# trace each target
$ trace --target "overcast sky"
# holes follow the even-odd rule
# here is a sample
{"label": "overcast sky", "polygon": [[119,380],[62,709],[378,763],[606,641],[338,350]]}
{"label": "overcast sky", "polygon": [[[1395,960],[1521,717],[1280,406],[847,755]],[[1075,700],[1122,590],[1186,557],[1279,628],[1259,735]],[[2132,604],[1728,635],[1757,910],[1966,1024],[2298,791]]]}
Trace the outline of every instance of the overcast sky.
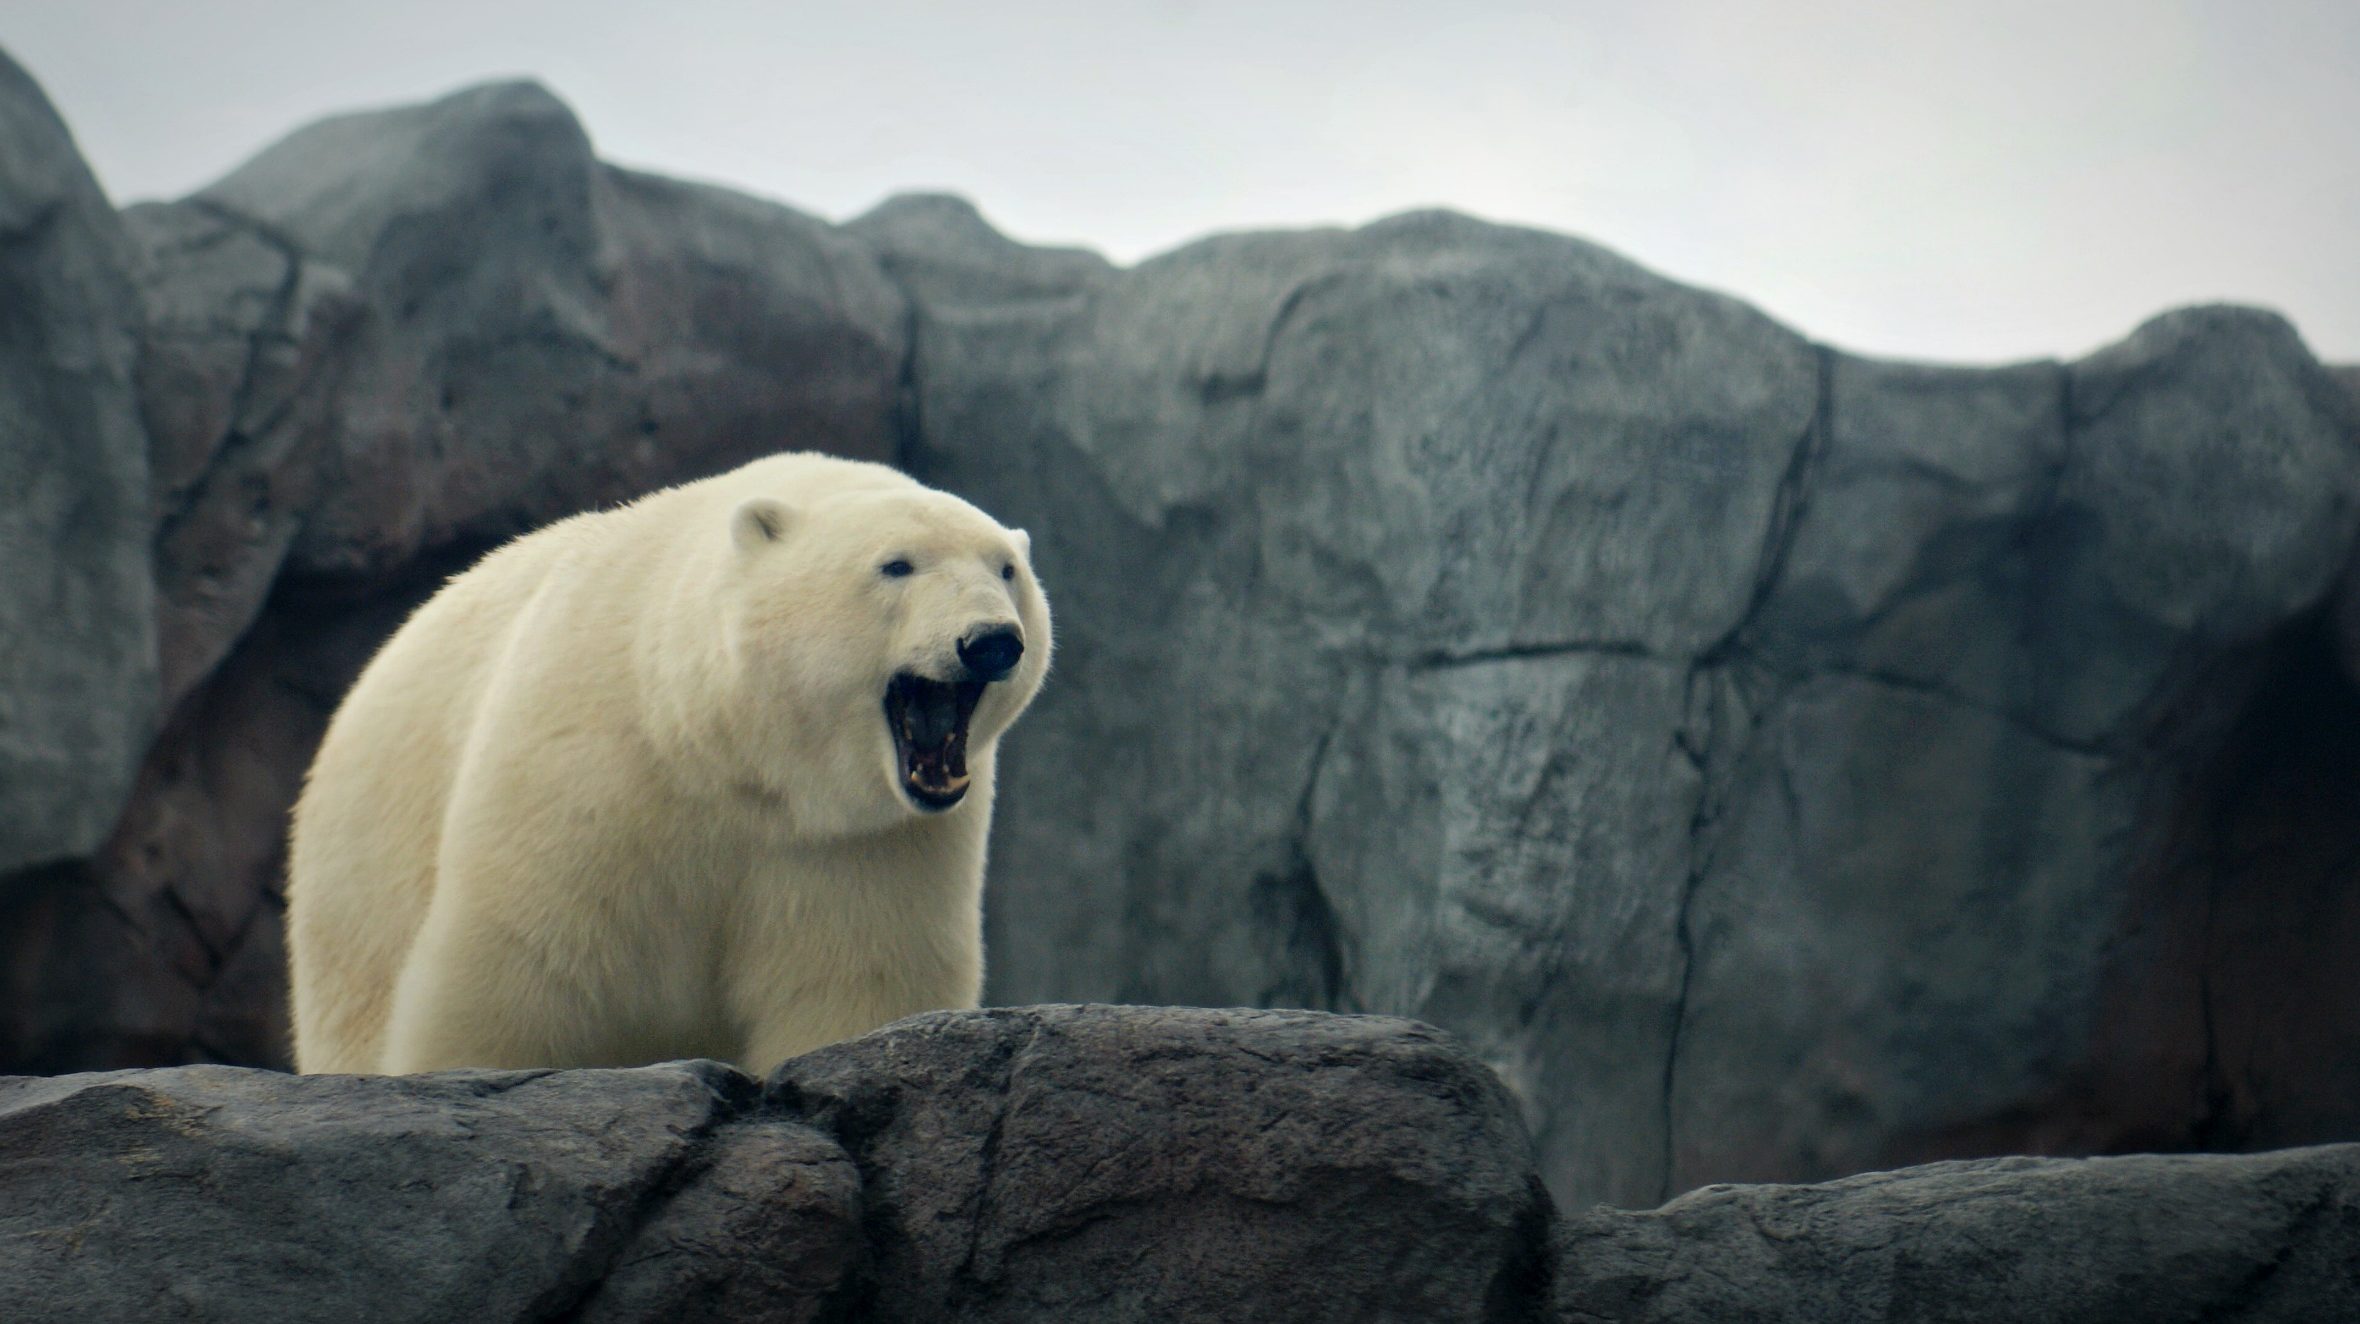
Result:
{"label": "overcast sky", "polygon": [[2086,352],[2167,306],[2224,298],[2285,311],[2323,358],[2360,361],[2360,0],[1963,0],[1954,4],[1796,0],[1525,4],[1349,2],[795,3],[440,0],[374,5],[268,0],[0,0],[0,42],[44,84],[117,201],[185,194],[304,120],[332,111],[425,98],[489,76],[536,76],[574,106],[607,159],[732,185],[841,220],[907,188],[957,190],[1018,238],[1084,243],[1129,262],[1213,230],[1356,221],[1430,203],[1583,235],[1680,279],[1732,291],[1818,338],[1873,353],[1977,361]]}

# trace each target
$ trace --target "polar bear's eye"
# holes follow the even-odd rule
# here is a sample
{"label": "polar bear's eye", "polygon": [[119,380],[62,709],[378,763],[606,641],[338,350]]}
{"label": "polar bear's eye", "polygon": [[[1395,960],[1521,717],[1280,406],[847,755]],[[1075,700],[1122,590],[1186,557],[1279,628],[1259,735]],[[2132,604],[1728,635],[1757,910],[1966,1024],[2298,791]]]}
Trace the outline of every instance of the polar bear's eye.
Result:
{"label": "polar bear's eye", "polygon": [[914,572],[914,568],[910,562],[905,559],[896,558],[883,564],[878,568],[881,574],[889,578],[900,578],[909,576]]}
{"label": "polar bear's eye", "polygon": [[1005,581],[1013,581],[1015,574],[1012,563],[1002,565],[1001,578]]}

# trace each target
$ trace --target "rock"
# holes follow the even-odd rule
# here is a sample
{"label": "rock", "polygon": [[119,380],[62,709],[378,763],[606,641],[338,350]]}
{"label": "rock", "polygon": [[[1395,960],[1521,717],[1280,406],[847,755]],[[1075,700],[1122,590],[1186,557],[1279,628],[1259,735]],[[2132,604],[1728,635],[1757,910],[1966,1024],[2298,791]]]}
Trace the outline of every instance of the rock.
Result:
{"label": "rock", "polygon": [[[778,1297],[728,1319],[809,1319],[848,1261],[855,1216],[850,1165],[828,1140],[780,1119],[735,1120],[752,1098],[751,1082],[711,1063],[627,1071],[463,1073],[411,1078],[300,1077],[213,1067],[0,1081],[0,1314],[23,1319],[408,1320],[671,1319],[682,1306],[739,1301],[735,1289],[818,1285],[806,1298]],[[719,1270],[755,1256],[784,1257],[789,1268],[751,1270],[734,1287]],[[698,1211],[701,1240],[683,1241],[677,1222]],[[753,1186],[742,1202],[709,1189]]]}
{"label": "rock", "polygon": [[[2348,570],[2331,615],[2331,627],[2338,658],[2348,676],[2360,684],[2360,575]],[[2356,406],[2360,406],[2360,364],[2330,365],[2329,371],[2346,389]]]}
{"label": "rock", "polygon": [[[1971,371],[1869,361],[1814,347],[1733,301],[1680,287],[1580,242],[1430,213],[1347,232],[1224,236],[1116,273],[1014,248],[945,204],[899,202],[855,224],[917,303],[918,473],[1029,526],[1062,623],[1058,674],[1004,763],[989,933],[993,998],[1303,1005],[1417,1015],[1463,1036],[1516,1089],[1559,1197],[1644,1204],[1707,1180],[1815,1178],[1915,1158],[2049,1145],[2198,1144],[2223,1133],[2215,1094],[2114,1070],[2160,1042],[2109,1017],[2150,989],[2193,1014],[2231,968],[2250,979],[2286,942],[2256,930],[2160,984],[2119,957],[2146,939],[2144,900],[2191,855],[2172,828],[2208,812],[2174,800],[2230,747],[2270,656],[2301,647],[2360,530],[2360,429],[2350,402],[2275,316],[2225,308],[2172,313],[2086,361]],[[2251,1108],[2275,1144],[2353,1133],[2360,1116],[2312,1067],[2258,1083]],[[2347,908],[2309,857],[2333,845],[2331,818],[2258,846],[2272,915]],[[2332,986],[2352,938],[2332,937],[2265,987]],[[2355,769],[2323,795],[2360,796]]]}
{"label": "rock", "polygon": [[1405,1021],[1307,1013],[1059,1006],[925,1015],[790,1062],[764,1087],[715,1062],[619,1070],[300,1077],[223,1066],[0,1080],[0,1316],[11,1319],[780,1321],[1479,1320],[1494,1324],[1741,1320],[2081,1321],[2230,1319],[2301,1324],[2360,1316],[2360,1144],[2252,1155],[1951,1162],[1806,1186],[1709,1186],[1655,1210],[1555,1211],[1500,1083],[1439,1033]]}
{"label": "rock", "polygon": [[318,500],[319,458],[329,432],[320,374],[361,311],[340,271],[311,260],[283,233],[206,203],[149,204],[128,209],[124,219],[144,254],[140,280],[148,316],[139,376],[155,472],[153,522],[159,583],[158,622],[163,694],[167,709],[209,676],[255,621],[305,516]]}
{"label": "rock", "polygon": [[768,1116],[753,1116],[730,1125],[707,1142],[703,1164],[683,1190],[672,1191],[639,1227],[585,1303],[579,1318],[587,1324],[609,1321],[746,1320],[786,1324],[842,1316],[834,1305],[862,1254],[860,1175],[838,1144],[806,1126]]}
{"label": "rock", "polygon": [[926,1015],[790,1062],[770,1082],[774,1098],[840,1138],[862,1170],[869,1245],[853,1316],[902,1320],[1517,1319],[1539,1302],[1548,1207],[1509,1101],[1488,1073],[1432,1029],[1400,1021],[1293,1013],[1067,1006]]}
{"label": "rock", "polygon": [[2187,308],[2155,317],[2123,342],[2073,365],[2068,422],[2075,451],[2059,493],[2060,506],[2099,515],[2089,568],[2107,604],[2138,623],[2115,627],[2126,633],[2141,627],[2200,642],[2249,639],[2318,604],[2347,557],[2360,507],[2352,479],[2360,446],[2360,403],[2311,357],[2292,327],[2275,315],[2234,307]]}
{"label": "rock", "polygon": [[330,365],[321,491],[289,553],[293,572],[377,581],[434,549],[493,542],[563,515],[784,449],[819,448],[875,459],[891,455],[905,348],[903,301],[866,251],[821,223],[770,203],[603,166],[571,111],[537,84],[508,82],[467,90],[426,105],[337,117],[295,132],[184,204],[244,219],[347,278],[363,311]]}
{"label": "rock", "polygon": [[[2156,936],[2148,875],[2176,865],[2156,835],[2208,810],[2155,811],[2225,738],[2226,719],[2260,677],[2241,656],[2313,610],[2330,589],[2360,523],[2360,422],[2338,407],[2288,326],[2270,315],[2213,308],[2167,315],[2084,362],[1975,372],[1837,360],[1827,449],[1817,458],[1785,572],[1711,684],[1716,790],[1698,840],[1705,859],[1683,921],[1693,962],[1672,1076],[1672,1192],[1702,1181],[1831,1175],[1948,1153],[2048,1147],[2060,1123],[2079,1130],[2067,1150],[2201,1143],[2212,1123],[2199,1090],[2158,1111],[2164,1073],[2140,1073],[2063,1105],[2059,1096],[2127,1052],[2113,1024],[2120,944]],[[2349,1133],[2360,1111],[2274,1100],[2305,1123],[2275,1143]],[[2151,991],[2151,1005],[2200,1006],[2200,980]],[[2206,957],[2236,963],[2241,943]]]}
{"label": "rock", "polygon": [[921,1017],[788,1065],[768,1091],[711,1062],[619,1071],[455,1073],[416,1077],[300,1077],[216,1067],[0,1081],[0,1314],[10,1318],[507,1319],[1530,1319],[1544,1304],[1549,1207],[1504,1094],[1484,1070],[1429,1028],[1394,1021],[1278,1013],[1056,1007]]}
{"label": "rock", "polygon": [[2360,1317],[2360,1144],[2246,1156],[2141,1156],[2073,1161],[2010,1159],[1944,1163],[1803,1187],[1711,1186],[1649,1212],[1600,1209],[1565,1221],[1559,1233],[1556,1318],[1569,1324],[1742,1320],[1763,1324],[1834,1320],[2065,1324],[2232,1319],[2283,1324]]}
{"label": "rock", "polygon": [[261,618],[212,678],[184,703],[155,740],[120,825],[91,859],[20,876],[0,896],[0,968],[10,973],[0,1011],[0,1062],[21,1071],[91,1071],[133,1062],[203,1061],[284,1066],[291,1064],[279,893],[284,864],[286,812],[335,705],[380,642],[435,585],[432,577],[356,604],[290,596]]}
{"label": "rock", "polygon": [[133,379],[142,311],[130,278],[134,255],[118,220],[47,99],[21,68],[0,53],[0,495],[0,642],[0,874],[89,854],[113,827],[158,716],[158,679],[148,540],[148,462]]}
{"label": "rock", "polygon": [[953,303],[991,303],[1033,300],[1051,304],[1087,294],[1095,285],[1115,275],[1117,270],[1100,255],[1079,248],[1045,248],[1020,244],[997,233],[968,200],[950,195],[912,193],[895,196],[846,226],[846,232],[873,245],[884,268],[900,287],[925,289],[937,310]]}

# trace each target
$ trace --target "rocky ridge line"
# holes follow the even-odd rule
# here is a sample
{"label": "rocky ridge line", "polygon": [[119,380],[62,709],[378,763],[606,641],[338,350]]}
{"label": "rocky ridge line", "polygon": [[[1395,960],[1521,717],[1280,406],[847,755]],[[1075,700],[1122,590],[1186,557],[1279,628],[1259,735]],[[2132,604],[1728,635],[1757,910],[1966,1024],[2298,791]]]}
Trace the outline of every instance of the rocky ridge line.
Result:
{"label": "rocky ridge line", "polygon": [[2324,1320],[2360,1310],[2360,1145],[2250,1156],[1960,1162],[1799,1187],[1709,1187],[1656,1210],[1558,1213],[1498,1080],[1431,1028],[1373,1016],[1062,1006],[924,1015],[790,1063],[765,1086],[713,1062],[619,1071],[464,1072],[415,1077],[304,1077],[209,1066],[0,1082],[0,1312],[12,1318],[259,1320],[1307,1321],[2009,1320]]}

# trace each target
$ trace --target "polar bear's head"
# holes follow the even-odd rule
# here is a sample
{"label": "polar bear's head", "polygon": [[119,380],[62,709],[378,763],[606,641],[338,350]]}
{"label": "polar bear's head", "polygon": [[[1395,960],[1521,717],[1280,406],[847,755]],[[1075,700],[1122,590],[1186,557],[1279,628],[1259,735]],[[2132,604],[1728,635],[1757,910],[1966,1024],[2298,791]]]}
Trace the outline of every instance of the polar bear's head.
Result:
{"label": "polar bear's head", "polygon": [[851,828],[915,814],[940,814],[962,805],[977,774],[988,776],[996,742],[1029,704],[1046,675],[1052,643],[1047,603],[1029,562],[1030,540],[957,497],[912,485],[835,493],[815,502],[756,495],[737,504],[731,518],[734,593],[728,628],[741,684],[756,692],[757,710],[789,719],[776,738],[794,765],[776,769],[801,817]]}

